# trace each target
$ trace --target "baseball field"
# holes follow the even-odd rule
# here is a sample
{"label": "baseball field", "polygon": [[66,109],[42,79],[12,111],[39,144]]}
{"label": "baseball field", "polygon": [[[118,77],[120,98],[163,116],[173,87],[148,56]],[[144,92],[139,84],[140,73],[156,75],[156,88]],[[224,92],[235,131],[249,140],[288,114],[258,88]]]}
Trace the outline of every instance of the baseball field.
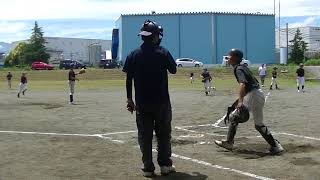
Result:
{"label": "baseball field", "polygon": [[[79,76],[80,81],[76,82],[75,95],[75,105],[68,105],[68,98],[67,71],[58,70],[50,71],[27,71],[28,83],[28,90],[25,96],[17,98],[17,89],[21,71],[13,71],[13,89],[8,89],[5,78],[6,71],[0,71],[0,180],[67,180],[145,179],[140,173],[141,161],[141,155],[137,142],[137,135],[135,117],[126,111],[125,74],[118,70],[88,69],[86,73]],[[214,68],[209,70],[213,75],[215,89],[210,96],[205,96],[200,77],[201,69],[179,69],[177,75],[170,75],[169,80],[170,93],[173,111],[172,132],[172,141],[173,159],[177,172],[169,176],[164,177],[159,175],[159,166],[155,167],[158,175],[153,179],[192,180],[219,179],[300,179],[315,180],[320,179],[320,114],[319,107],[320,83],[316,81],[306,81],[306,93],[297,93],[295,86],[295,67],[282,67],[287,69],[289,73],[279,73],[279,84],[280,90],[269,90],[270,72],[266,80],[266,85],[263,89],[266,96],[266,102],[264,112],[265,122],[286,150],[284,154],[277,156],[271,156],[268,152],[268,145],[254,128],[254,124],[252,120],[239,125],[235,141],[235,149],[231,152],[218,147],[212,142],[216,139],[224,139],[227,131],[223,122],[219,120],[225,113],[226,107],[232,103],[237,96],[237,85],[230,68]],[[195,73],[196,79],[194,84],[190,84],[189,79],[190,72]],[[307,73],[307,78],[311,79],[317,75]],[[156,151],[153,159],[156,164]],[[156,140],[153,145],[156,150]]]}

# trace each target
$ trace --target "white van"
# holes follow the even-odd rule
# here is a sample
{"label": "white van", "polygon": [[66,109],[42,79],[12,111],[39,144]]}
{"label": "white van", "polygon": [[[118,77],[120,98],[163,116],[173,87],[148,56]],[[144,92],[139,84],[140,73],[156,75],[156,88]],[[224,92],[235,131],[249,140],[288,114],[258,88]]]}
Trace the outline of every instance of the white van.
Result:
{"label": "white van", "polygon": [[[230,56],[223,56],[222,63],[221,65],[224,66],[229,67],[230,65],[228,63],[228,57]],[[249,66],[251,63],[249,60],[243,59],[242,60],[240,64],[243,64]]]}

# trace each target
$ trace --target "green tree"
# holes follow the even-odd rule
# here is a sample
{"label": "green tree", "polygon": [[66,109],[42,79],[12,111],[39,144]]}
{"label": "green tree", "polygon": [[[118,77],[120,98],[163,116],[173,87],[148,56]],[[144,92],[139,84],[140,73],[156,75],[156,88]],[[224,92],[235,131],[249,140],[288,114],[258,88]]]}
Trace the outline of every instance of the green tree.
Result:
{"label": "green tree", "polygon": [[292,50],[290,54],[291,57],[289,61],[296,64],[302,63],[304,60],[304,54],[308,49],[307,50],[308,43],[302,40],[302,34],[298,28],[293,39],[293,40],[290,41],[291,45],[290,46]]}
{"label": "green tree", "polygon": [[6,58],[4,64],[4,65],[8,67],[9,66],[15,66],[20,64],[24,64],[21,62],[23,61],[22,59],[27,50],[27,46],[28,44],[24,42],[20,42],[13,50],[12,49]]}
{"label": "green tree", "polygon": [[26,59],[28,64],[30,64],[35,61],[40,60],[44,62],[48,62],[50,55],[45,51],[47,51],[46,46],[45,47],[46,42],[43,36],[43,32],[41,27],[39,27],[37,22],[36,20],[34,28],[32,30],[32,34],[30,38],[30,47],[28,47],[30,51],[25,55],[29,58],[27,59]]}
{"label": "green tree", "polygon": [[20,66],[31,65],[33,61],[38,61],[40,60],[47,63],[50,56],[46,51],[45,40],[43,36],[43,32],[41,28],[42,27],[39,27],[37,22],[35,22],[35,25],[33,29],[32,28],[32,33],[28,43],[23,42],[18,44],[9,54],[6,58],[5,62],[5,66],[14,66],[18,65]]}

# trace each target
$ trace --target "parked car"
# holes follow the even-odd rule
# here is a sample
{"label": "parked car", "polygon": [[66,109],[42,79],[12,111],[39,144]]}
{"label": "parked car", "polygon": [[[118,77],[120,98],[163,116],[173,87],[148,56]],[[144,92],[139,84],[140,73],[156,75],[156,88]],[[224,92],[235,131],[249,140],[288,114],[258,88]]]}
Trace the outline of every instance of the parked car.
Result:
{"label": "parked car", "polygon": [[[228,63],[228,57],[230,56],[223,56],[222,63],[221,65],[224,66],[228,66],[226,67],[230,66]],[[251,63],[249,60],[243,59],[242,60],[240,64],[243,64],[249,66]]]}
{"label": "parked car", "polygon": [[101,63],[104,63],[103,68],[105,69],[120,68],[121,66],[119,62],[115,60],[106,60],[103,62]]}
{"label": "parked car", "polygon": [[40,61],[36,61],[32,63],[31,68],[31,69],[36,70],[53,70],[54,68],[54,66],[50,64],[45,63]]}
{"label": "parked car", "polygon": [[187,58],[180,58],[176,60],[176,63],[178,67],[202,67],[203,65],[203,63],[199,61],[193,60],[195,59]]}
{"label": "parked car", "polygon": [[70,69],[72,67],[73,69],[86,68],[86,66],[82,63],[78,61],[74,60],[63,60],[61,61],[60,62],[59,69]]}

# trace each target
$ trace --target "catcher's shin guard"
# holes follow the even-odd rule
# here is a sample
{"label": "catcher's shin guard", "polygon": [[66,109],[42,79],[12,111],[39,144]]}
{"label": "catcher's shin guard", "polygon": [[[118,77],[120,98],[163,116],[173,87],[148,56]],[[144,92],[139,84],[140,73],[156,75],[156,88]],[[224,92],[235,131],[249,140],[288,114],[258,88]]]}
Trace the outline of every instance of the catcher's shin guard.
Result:
{"label": "catcher's shin guard", "polygon": [[227,138],[227,142],[233,144],[234,142],[234,138],[236,134],[237,126],[238,128],[238,123],[234,122],[231,122],[228,129]]}
{"label": "catcher's shin guard", "polygon": [[70,102],[73,102],[73,95],[70,95]]}
{"label": "catcher's shin guard", "polygon": [[262,136],[267,142],[270,146],[274,147],[276,146],[276,142],[274,138],[268,128],[264,125],[261,126],[255,125],[255,128]]}

